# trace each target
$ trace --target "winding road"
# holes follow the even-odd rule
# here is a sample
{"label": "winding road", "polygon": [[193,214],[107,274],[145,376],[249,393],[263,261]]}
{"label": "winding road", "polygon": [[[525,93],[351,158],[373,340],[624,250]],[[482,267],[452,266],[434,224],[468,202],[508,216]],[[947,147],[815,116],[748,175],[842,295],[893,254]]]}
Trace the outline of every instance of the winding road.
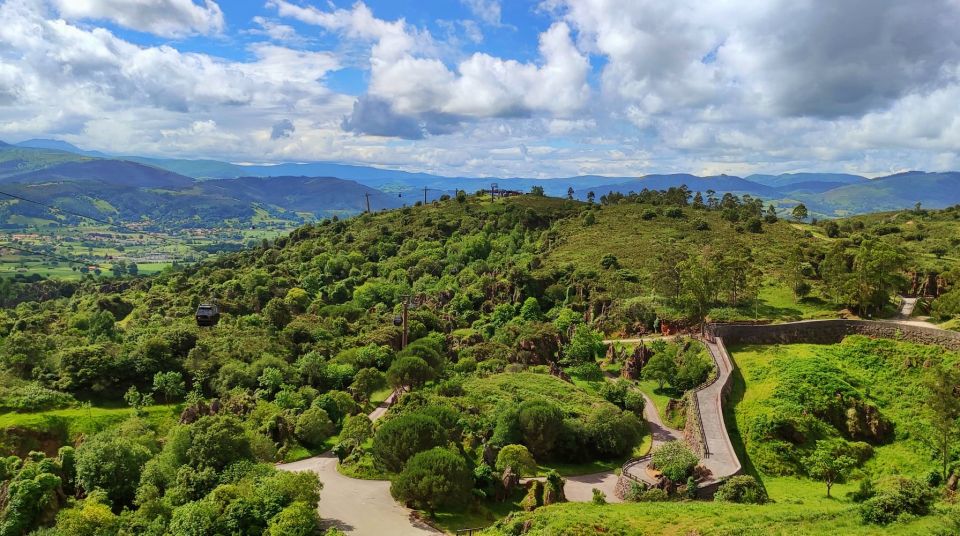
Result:
{"label": "winding road", "polygon": [[[323,484],[318,509],[325,528],[336,527],[349,534],[368,535],[414,536],[443,534],[414,516],[412,511],[397,503],[390,494],[390,482],[353,479],[340,474],[337,470],[338,458],[328,451],[322,455],[291,463],[277,465],[278,470],[291,471],[311,471],[316,473]],[[373,421],[377,420],[385,414],[397,396],[395,392],[368,415]]]}
{"label": "winding road", "polygon": [[[644,394],[645,403],[643,414],[652,437],[651,452],[663,443],[683,440],[683,432],[669,427],[663,423],[656,406],[648,396]],[[649,455],[628,462],[623,469],[628,477],[632,477],[653,485],[657,483],[648,470],[650,459]]]}

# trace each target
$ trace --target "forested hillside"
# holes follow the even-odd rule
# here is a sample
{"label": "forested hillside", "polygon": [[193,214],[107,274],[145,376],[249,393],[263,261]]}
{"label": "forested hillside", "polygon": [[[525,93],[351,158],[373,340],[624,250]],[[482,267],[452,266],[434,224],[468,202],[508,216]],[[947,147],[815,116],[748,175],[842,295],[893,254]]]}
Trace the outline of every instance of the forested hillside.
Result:
{"label": "forested hillside", "polygon": [[[547,375],[603,378],[597,365],[603,334],[640,334],[694,327],[705,318],[763,318],[773,320],[836,314],[844,306],[878,314],[905,282],[910,259],[873,226],[849,224],[858,234],[784,222],[757,199],[728,196],[719,199],[674,189],[627,196],[611,195],[589,203],[530,195],[497,200],[464,194],[430,204],[307,225],[285,237],[199,265],[105,285],[91,277],[65,290],[59,298],[21,303],[0,316],[0,405],[9,413],[0,420],[0,447],[8,456],[1,476],[9,482],[0,534],[15,534],[54,522],[65,527],[87,518],[132,532],[183,534],[183,526],[224,526],[243,522],[281,534],[284,527],[316,525],[316,483],[281,475],[256,463],[296,459],[334,446],[356,472],[394,477],[398,495],[431,510],[440,506],[404,487],[423,464],[448,463],[467,496],[490,480],[464,476],[475,469],[486,445],[523,447],[543,463],[616,463],[638,446],[643,433],[635,413],[644,406],[636,393],[589,392]],[[393,389],[418,392],[404,396],[399,413],[374,430],[362,414]],[[213,328],[197,328],[193,315],[198,304],[218,303],[223,319]],[[424,433],[414,449],[403,447],[406,428]],[[832,293],[830,280],[858,282],[849,293]],[[402,308],[409,303],[409,345],[403,348]],[[240,514],[260,497],[268,489],[271,505]],[[701,384],[709,371],[705,369],[689,385]]]}

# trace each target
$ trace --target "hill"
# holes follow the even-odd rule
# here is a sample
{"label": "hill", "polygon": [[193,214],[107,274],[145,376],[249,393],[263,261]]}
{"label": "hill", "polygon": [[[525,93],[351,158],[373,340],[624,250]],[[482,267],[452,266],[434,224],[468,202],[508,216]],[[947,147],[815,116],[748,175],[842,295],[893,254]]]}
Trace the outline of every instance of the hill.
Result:
{"label": "hill", "polygon": [[85,151],[74,145],[61,140],[51,139],[40,139],[34,138],[14,144],[19,147],[57,150],[85,156],[100,158],[106,158],[108,155],[99,151]]}
{"label": "hill", "polygon": [[[216,227],[229,220],[248,226],[263,210],[275,218],[295,223],[334,214],[354,214],[365,210],[368,195],[371,208],[378,210],[402,206],[403,200],[351,181],[332,178],[287,177],[280,179],[249,178],[204,182],[163,169],[123,160],[88,159],[60,162],[71,157],[70,153],[44,149],[13,149],[9,152],[29,151],[33,158],[42,155],[48,158],[44,167],[2,177],[0,183],[10,193],[100,219],[109,219],[123,223],[150,222],[153,229],[207,226]],[[52,221],[59,221],[42,206],[6,201],[0,214],[4,223],[14,224],[14,217]],[[71,216],[61,223],[81,223]]]}
{"label": "hill", "polygon": [[811,201],[815,206],[833,210],[837,214],[856,214],[894,210],[906,208],[916,203],[932,208],[944,208],[960,203],[960,172],[929,173],[918,171],[911,171],[871,180],[869,183],[850,185],[831,190],[822,194],[822,198]]}
{"label": "hill", "polygon": [[[903,275],[865,226],[858,244],[817,237],[816,228],[767,217],[754,200],[728,199],[726,208],[694,208],[675,190],[619,198],[603,205],[531,195],[500,199],[465,195],[425,205],[308,224],[283,237],[152,277],[86,278],[69,285],[47,285],[42,302],[31,300],[0,310],[0,405],[6,413],[0,424],[0,454],[30,455],[48,471],[63,471],[57,448],[79,439],[116,448],[78,447],[83,467],[102,452],[133,452],[139,462],[123,465],[123,475],[104,480],[105,493],[130,510],[114,520],[130,531],[143,526],[175,534],[178,521],[216,501],[232,501],[247,475],[261,483],[272,477],[271,463],[307,457],[333,447],[354,474],[383,474],[400,483],[416,457],[442,456],[455,470],[456,499],[435,508],[449,526],[473,526],[470,511],[506,513],[521,501],[494,502],[495,460],[479,463],[511,444],[529,467],[595,468],[616,466],[637,446],[643,432],[626,395],[607,388],[599,365],[605,336],[695,328],[704,316],[723,315],[769,320],[835,314],[845,305],[816,292],[807,300],[793,297],[800,283],[819,289],[824,275],[857,277],[865,295],[887,299],[897,288],[865,286]],[[643,531],[690,532],[712,522],[730,530],[818,532],[830,523],[869,535],[849,503],[822,499],[823,485],[804,478],[769,481],[776,504],[752,507],[695,502],[597,507],[562,505],[504,521],[493,533],[511,534],[529,518],[542,533],[565,533],[581,527],[566,514],[629,534]],[[96,504],[96,494],[82,502],[48,500],[34,523]],[[198,328],[193,316],[199,304],[214,301],[222,314],[217,326]],[[405,392],[376,427],[364,417],[395,388]],[[879,250],[886,265],[870,279],[842,271],[845,266],[879,266],[872,255]],[[885,374],[863,379],[888,383],[875,396],[894,397],[894,376]],[[910,529],[935,527],[941,517],[932,515],[904,521]],[[251,191],[267,192],[273,179],[240,180]],[[21,282],[0,287],[7,305],[15,304]],[[32,478],[34,469],[4,473],[3,478]],[[82,479],[91,490],[96,464]],[[141,449],[128,444],[136,438],[150,443]],[[823,270],[825,249],[834,267]],[[315,512],[315,496],[301,509]],[[42,478],[57,489],[63,479]],[[597,389],[580,386],[593,376]]]}
{"label": "hill", "polygon": [[847,185],[864,183],[870,179],[857,175],[832,173],[786,173],[788,174],[772,175],[755,174],[745,177],[745,180],[774,188],[791,188],[803,183],[817,183],[837,185]]}

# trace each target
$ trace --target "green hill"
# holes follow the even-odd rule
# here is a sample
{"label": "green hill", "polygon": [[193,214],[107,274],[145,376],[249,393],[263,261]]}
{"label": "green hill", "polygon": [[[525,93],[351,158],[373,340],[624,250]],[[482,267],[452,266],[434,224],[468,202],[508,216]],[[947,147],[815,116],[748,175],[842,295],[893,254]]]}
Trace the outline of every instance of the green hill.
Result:
{"label": "green hill", "polygon": [[[616,465],[638,445],[643,432],[624,395],[606,389],[596,362],[603,354],[602,337],[696,326],[704,317],[778,320],[836,314],[851,300],[879,315],[900,283],[906,265],[875,226],[856,228],[859,240],[827,236],[833,230],[779,221],[755,200],[729,197],[715,208],[691,204],[682,189],[608,198],[605,206],[528,194],[499,200],[465,195],[425,205],[308,224],[271,242],[154,276],[105,280],[91,276],[69,284],[0,282],[0,298],[10,307],[0,310],[0,405],[7,413],[0,424],[0,454],[22,456],[36,449],[51,457],[30,462],[66,477],[70,456],[53,458],[59,447],[93,437],[99,442],[134,434],[166,440],[81,452],[129,453],[142,463],[123,465],[125,488],[112,493],[130,512],[110,518],[133,534],[147,525],[162,533],[199,510],[235,496],[235,482],[268,478],[273,470],[259,464],[302,458],[334,446],[354,475],[416,478],[402,472],[421,452],[450,462],[450,486],[468,483],[439,508],[445,518],[514,508],[494,502],[494,468],[481,462],[489,447],[524,446],[540,465],[572,471]],[[552,506],[528,516],[542,534],[565,533],[589,519],[592,526],[622,532],[712,530],[706,519],[716,520],[718,533],[745,530],[815,533],[827,526],[848,527],[854,533],[877,533],[861,523],[854,505],[822,499],[823,485],[800,475],[766,480],[774,505],[748,507],[680,502],[651,506],[645,515],[639,506]],[[358,414],[369,412],[393,387],[410,391],[373,431]],[[57,510],[78,516],[80,505],[51,498],[29,528],[51,523]],[[196,327],[196,306],[213,301],[222,315],[216,327]],[[31,480],[37,467],[17,461],[0,477]],[[862,384],[894,381],[896,369],[887,367],[876,374],[855,377]],[[834,296],[824,281],[859,282],[852,295]],[[938,516],[924,516],[903,524],[903,531],[936,527]],[[588,390],[555,377],[565,374],[602,384]],[[43,477],[53,498],[68,495],[60,480]],[[913,405],[881,410],[897,423]],[[403,303],[408,304],[409,346],[403,347]],[[893,398],[896,390],[877,387],[867,399]],[[852,377],[865,367],[859,359],[849,363]],[[801,282],[808,287],[805,300],[793,296]],[[891,456],[905,452],[894,443]],[[836,486],[837,496],[853,486]]]}

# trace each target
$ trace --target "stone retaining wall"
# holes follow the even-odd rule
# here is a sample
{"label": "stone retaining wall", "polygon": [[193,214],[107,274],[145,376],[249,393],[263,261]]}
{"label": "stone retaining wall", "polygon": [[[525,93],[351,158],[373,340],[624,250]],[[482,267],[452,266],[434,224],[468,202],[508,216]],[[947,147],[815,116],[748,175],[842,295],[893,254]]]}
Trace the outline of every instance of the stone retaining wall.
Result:
{"label": "stone retaining wall", "polygon": [[960,351],[960,333],[925,327],[885,321],[841,320],[815,320],[782,324],[763,325],[719,324],[712,325],[707,329],[714,337],[722,337],[727,343],[740,344],[787,344],[798,343],[831,344],[840,342],[844,337],[857,334],[875,338],[906,340],[914,343],[940,346],[951,350]]}

